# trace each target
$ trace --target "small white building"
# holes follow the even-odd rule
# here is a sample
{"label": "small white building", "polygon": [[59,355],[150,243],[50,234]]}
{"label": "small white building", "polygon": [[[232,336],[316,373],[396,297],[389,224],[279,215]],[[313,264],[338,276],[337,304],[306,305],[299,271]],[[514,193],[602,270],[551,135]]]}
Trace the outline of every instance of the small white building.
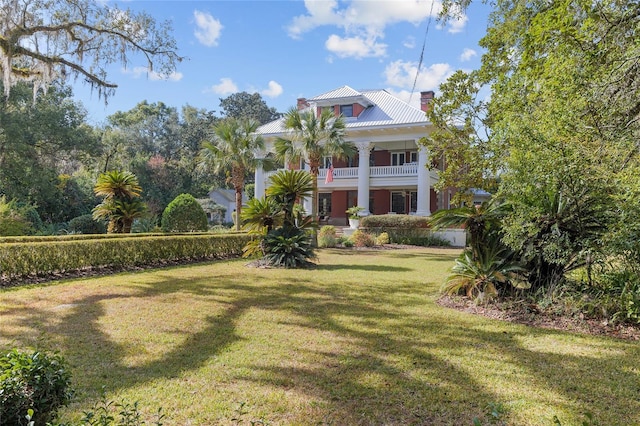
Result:
{"label": "small white building", "polygon": [[[229,223],[233,222],[233,212],[235,212],[236,205],[235,200],[235,191],[230,189],[215,189],[209,192],[209,198],[213,200],[217,204],[226,208],[226,210],[224,218],[224,222]],[[244,206],[248,200],[244,191],[242,201]]]}

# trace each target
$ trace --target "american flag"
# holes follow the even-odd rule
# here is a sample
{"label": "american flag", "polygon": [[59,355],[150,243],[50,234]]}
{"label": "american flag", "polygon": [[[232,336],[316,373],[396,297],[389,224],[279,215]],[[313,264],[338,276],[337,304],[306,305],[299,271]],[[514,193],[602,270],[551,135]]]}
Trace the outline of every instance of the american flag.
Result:
{"label": "american flag", "polygon": [[327,184],[331,182],[333,182],[333,173],[334,169],[332,164],[331,164],[327,171],[326,177],[325,180],[325,184]]}

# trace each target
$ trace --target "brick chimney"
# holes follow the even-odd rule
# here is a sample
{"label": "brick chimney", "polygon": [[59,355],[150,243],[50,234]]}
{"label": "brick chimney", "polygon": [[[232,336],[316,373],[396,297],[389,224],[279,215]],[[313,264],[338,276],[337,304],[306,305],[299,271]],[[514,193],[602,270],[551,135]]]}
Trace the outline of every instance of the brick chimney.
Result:
{"label": "brick chimney", "polygon": [[302,110],[308,107],[309,105],[306,99],[307,98],[298,98],[297,101],[297,108],[298,110]]}
{"label": "brick chimney", "polygon": [[432,100],[434,96],[434,91],[423,91],[419,93],[421,94],[420,101],[421,110],[425,112],[429,111]]}

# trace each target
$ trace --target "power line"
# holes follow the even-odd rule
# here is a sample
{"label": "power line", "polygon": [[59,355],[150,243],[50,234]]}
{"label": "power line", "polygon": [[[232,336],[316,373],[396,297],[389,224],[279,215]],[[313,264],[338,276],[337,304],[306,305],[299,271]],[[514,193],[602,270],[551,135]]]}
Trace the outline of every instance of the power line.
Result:
{"label": "power line", "polygon": [[426,28],[422,47],[419,61],[413,85],[410,96],[409,102],[411,102],[412,97],[414,93],[422,64],[423,62],[426,45],[427,38],[430,26],[432,19],[433,11],[435,0],[432,0],[429,16]]}

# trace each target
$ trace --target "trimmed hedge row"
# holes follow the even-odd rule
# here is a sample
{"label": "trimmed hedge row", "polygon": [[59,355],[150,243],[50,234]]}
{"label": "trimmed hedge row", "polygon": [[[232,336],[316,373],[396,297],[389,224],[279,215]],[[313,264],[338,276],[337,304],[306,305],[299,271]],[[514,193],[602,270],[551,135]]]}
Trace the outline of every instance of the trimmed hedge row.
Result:
{"label": "trimmed hedge row", "polygon": [[224,258],[242,255],[242,247],[253,237],[243,233],[232,234],[168,235],[124,238],[96,238],[89,240],[56,241],[0,244],[0,277],[10,280],[29,276],[40,276],[89,268],[112,267],[127,267],[164,262]]}
{"label": "trimmed hedge row", "polygon": [[119,234],[115,233],[111,234],[78,234],[60,235],[38,236],[26,236],[0,237],[0,244],[11,243],[46,242],[57,241],[95,240],[94,239],[134,238],[153,237],[183,235],[187,235],[191,236],[196,235],[211,235],[207,232],[201,232],[195,233],[189,232],[187,233],[173,233],[169,234],[165,233],[139,233]]}
{"label": "trimmed hedge row", "polygon": [[367,228],[393,228],[416,229],[414,228],[426,229],[430,228],[429,218],[424,216],[402,215],[401,214],[395,215],[385,214],[387,215],[373,215],[362,217],[360,220],[360,226]]}
{"label": "trimmed hedge row", "polygon": [[396,244],[407,244],[427,246],[432,244],[432,237],[428,217],[405,215],[372,215],[364,217],[360,219],[360,229],[372,234],[378,235],[384,232],[388,234],[390,242]]}

